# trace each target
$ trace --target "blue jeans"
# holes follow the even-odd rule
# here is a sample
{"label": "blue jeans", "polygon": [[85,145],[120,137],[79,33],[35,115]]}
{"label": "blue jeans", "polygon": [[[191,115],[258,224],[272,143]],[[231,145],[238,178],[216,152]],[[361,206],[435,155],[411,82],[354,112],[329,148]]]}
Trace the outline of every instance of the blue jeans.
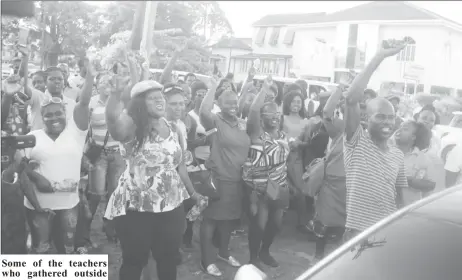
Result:
{"label": "blue jeans", "polygon": [[[79,211],[79,205],[77,205],[70,209],[54,210],[56,215],[52,216],[48,213],[44,213],[29,209],[26,209],[26,216],[30,228],[32,239],[32,245],[34,253],[39,254],[50,253],[51,246],[50,241],[54,242],[59,254],[67,253],[68,254],[73,253],[74,249],[74,238]],[[65,245],[63,249],[61,245]]]}
{"label": "blue jeans", "polygon": [[[118,185],[118,180],[124,171],[126,166],[125,161],[122,157],[118,148],[114,149],[109,148],[102,151],[101,155],[90,168],[89,173],[89,182],[86,194],[92,216],[93,217],[103,196],[104,196],[108,199]],[[80,209],[81,212],[77,226],[76,241],[76,248],[90,244],[90,234],[92,219],[87,219],[82,213],[83,209]]]}

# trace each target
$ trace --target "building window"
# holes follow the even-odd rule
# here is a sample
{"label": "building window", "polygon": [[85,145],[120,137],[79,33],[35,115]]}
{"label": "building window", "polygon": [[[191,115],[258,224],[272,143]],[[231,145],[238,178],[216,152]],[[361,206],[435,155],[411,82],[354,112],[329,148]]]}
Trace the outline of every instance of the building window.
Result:
{"label": "building window", "polygon": [[259,45],[263,45],[264,43],[265,38],[267,30],[267,27],[260,27],[259,31],[258,32],[255,40],[255,44]]}
{"label": "building window", "polygon": [[353,69],[355,68],[357,51],[358,46],[357,41],[358,43],[358,24],[350,24],[349,29],[348,46],[346,60],[346,66],[345,68],[349,69]]}
{"label": "building window", "polygon": [[407,45],[397,56],[397,61],[406,62],[411,62],[415,61],[415,57],[416,45]]}
{"label": "building window", "polygon": [[293,45],[295,34],[295,30],[293,29],[288,29],[286,32],[283,42],[284,44],[289,45]]}
{"label": "building window", "polygon": [[269,43],[270,45],[275,46],[278,44],[279,37],[281,28],[279,27],[273,27],[273,31],[270,38]]}

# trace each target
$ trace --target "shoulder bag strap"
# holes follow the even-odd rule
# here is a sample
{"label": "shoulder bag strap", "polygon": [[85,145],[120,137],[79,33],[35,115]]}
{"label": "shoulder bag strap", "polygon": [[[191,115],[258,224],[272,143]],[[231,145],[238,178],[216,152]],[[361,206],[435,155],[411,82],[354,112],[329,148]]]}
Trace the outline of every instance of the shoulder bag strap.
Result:
{"label": "shoulder bag strap", "polygon": [[270,174],[269,172],[269,168],[270,168],[268,159],[267,159],[266,142],[266,133],[265,136],[263,140],[262,151],[262,155],[264,158],[265,163],[266,167],[266,172],[268,176],[268,179]]}
{"label": "shoulder bag strap", "polygon": [[107,130],[104,141],[103,145],[103,149],[105,147],[108,141],[109,133],[109,131]]}

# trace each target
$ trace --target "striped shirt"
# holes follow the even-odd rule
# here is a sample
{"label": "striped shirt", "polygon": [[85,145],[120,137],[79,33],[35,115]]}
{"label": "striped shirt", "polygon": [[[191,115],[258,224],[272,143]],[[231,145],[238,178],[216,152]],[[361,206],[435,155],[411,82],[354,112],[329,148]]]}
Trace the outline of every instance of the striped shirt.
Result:
{"label": "striped shirt", "polygon": [[349,141],[344,141],[344,161],[345,165],[347,194],[346,200],[347,216],[346,227],[352,229],[361,231],[373,225],[397,210],[397,188],[407,188],[408,186],[404,164],[404,155],[399,149],[393,146],[389,146],[389,150],[385,152],[379,149],[370,138],[369,134],[363,130],[362,126],[358,126],[357,130]]}
{"label": "striped shirt", "polygon": [[[101,101],[99,95],[92,97],[89,106],[91,112],[90,119],[90,125],[91,129],[92,137],[96,144],[101,146],[104,144],[104,140],[107,132],[107,127],[105,117],[105,102]],[[109,134],[105,147],[119,147],[119,142],[114,140]]]}

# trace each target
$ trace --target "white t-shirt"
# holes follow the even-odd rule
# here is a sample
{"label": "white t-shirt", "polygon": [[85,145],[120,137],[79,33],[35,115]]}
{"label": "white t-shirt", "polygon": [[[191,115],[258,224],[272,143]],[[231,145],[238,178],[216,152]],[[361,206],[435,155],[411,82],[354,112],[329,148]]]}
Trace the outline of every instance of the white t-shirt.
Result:
{"label": "white t-shirt", "polygon": [[458,184],[462,183],[462,144],[458,144],[447,154],[445,166],[445,170],[455,173],[460,173],[456,182]]}
{"label": "white t-shirt", "polygon": [[[80,130],[76,125],[72,118],[67,124],[64,130],[54,142],[43,129],[32,131],[28,135],[35,135],[36,139],[36,147],[25,149],[25,156],[31,160],[35,161],[40,165],[36,171],[50,181],[55,190],[55,193],[46,193],[36,192],[37,198],[42,208],[48,208],[53,210],[68,209],[72,208],[79,203],[79,198],[78,189],[80,178],[80,172],[81,162],[87,131]],[[25,197],[24,206],[30,209],[35,209]]]}

